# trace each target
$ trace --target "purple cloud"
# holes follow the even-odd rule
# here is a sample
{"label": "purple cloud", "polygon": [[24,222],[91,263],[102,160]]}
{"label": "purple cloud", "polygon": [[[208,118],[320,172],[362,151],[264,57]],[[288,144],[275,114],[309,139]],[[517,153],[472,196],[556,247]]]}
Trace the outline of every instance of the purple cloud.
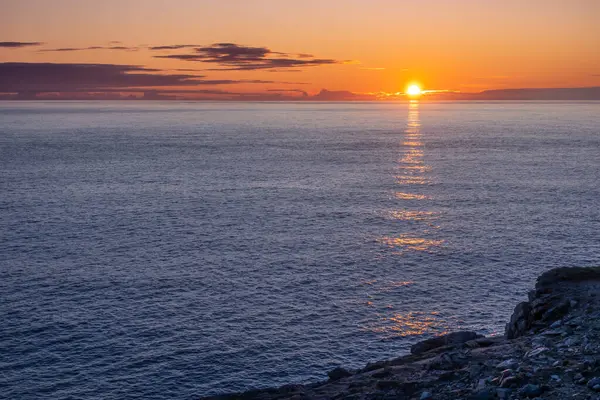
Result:
{"label": "purple cloud", "polygon": [[157,51],[162,50],[175,50],[187,48],[191,48],[200,47],[199,45],[187,44],[174,44],[176,45],[172,45],[152,46],[148,48],[151,50]]}
{"label": "purple cloud", "polygon": [[70,52],[90,50],[110,50],[133,51],[138,51],[140,47],[132,47],[117,45],[119,46],[92,46],[80,48],[68,47],[62,48],[44,49],[38,51],[40,52]]}
{"label": "purple cloud", "polygon": [[272,51],[266,47],[258,47],[244,46],[232,43],[217,43],[210,46],[202,47],[196,47],[194,53],[182,54],[156,55],[155,58],[161,58],[210,63],[217,64],[220,68],[207,69],[212,71],[219,70],[263,70],[284,69],[304,67],[337,64],[343,63],[343,61],[329,59],[315,58],[309,54],[299,54],[293,55],[285,53]]}
{"label": "purple cloud", "polygon": [[259,84],[282,83],[273,81],[259,80],[241,80],[221,79],[211,80],[199,75],[179,74],[166,74],[159,70],[130,65],[100,64],[69,64],[47,63],[0,63],[0,92],[8,93],[31,92],[55,92],[102,91],[117,90],[126,91],[127,89],[161,87],[190,87],[204,85],[224,85],[244,83]]}
{"label": "purple cloud", "polygon": [[21,42],[7,41],[3,41],[5,42],[0,42],[0,48],[20,48],[32,46],[39,46],[45,43],[40,42]]}

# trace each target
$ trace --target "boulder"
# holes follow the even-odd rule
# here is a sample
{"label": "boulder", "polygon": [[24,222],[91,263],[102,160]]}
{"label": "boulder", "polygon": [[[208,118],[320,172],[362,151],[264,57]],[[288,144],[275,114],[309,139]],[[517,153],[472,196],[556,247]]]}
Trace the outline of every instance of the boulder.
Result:
{"label": "boulder", "polygon": [[540,396],[543,392],[542,388],[538,385],[530,384],[528,384],[524,386],[519,390],[519,393],[522,397],[533,398]]}
{"label": "boulder", "polygon": [[338,367],[328,372],[328,376],[331,381],[333,381],[341,379],[353,375],[349,371],[344,368],[340,367]]}
{"label": "boulder", "polygon": [[417,343],[410,348],[411,354],[420,354],[444,346],[461,344],[476,339],[483,338],[484,336],[471,331],[459,331],[425,340]]}
{"label": "boulder", "polygon": [[522,335],[530,328],[531,324],[531,319],[530,315],[532,310],[529,302],[520,302],[515,308],[510,320],[506,326],[506,335],[508,339],[512,339],[518,337]]}
{"label": "boulder", "polygon": [[600,267],[588,267],[584,268],[574,267],[572,268],[558,268],[547,271],[538,278],[535,290],[529,293],[529,301],[520,303],[516,306],[509,322],[506,326],[505,334],[508,339],[513,339],[525,335],[528,331],[551,326],[554,322],[559,320],[578,304],[577,298],[578,290],[569,290],[569,286],[576,287],[577,282],[588,281],[600,281]]}

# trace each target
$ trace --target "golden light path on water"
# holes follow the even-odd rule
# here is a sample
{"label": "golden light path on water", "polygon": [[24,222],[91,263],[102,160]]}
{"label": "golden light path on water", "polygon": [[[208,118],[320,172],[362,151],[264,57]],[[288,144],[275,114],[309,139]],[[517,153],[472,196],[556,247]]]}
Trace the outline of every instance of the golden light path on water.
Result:
{"label": "golden light path on water", "polygon": [[[407,124],[401,144],[402,155],[398,162],[399,173],[395,177],[396,183],[403,189],[395,193],[395,198],[401,200],[418,200],[422,201],[431,199],[427,196],[419,192],[416,188],[433,183],[428,173],[431,172],[431,166],[426,165],[424,158],[425,146],[422,136],[419,112],[419,102],[415,99],[408,104],[408,113]],[[379,242],[391,247],[400,254],[407,251],[428,251],[435,247],[443,244],[444,240],[427,238],[425,234],[432,228],[438,228],[433,222],[439,216],[439,212],[420,209],[395,209],[388,212],[388,217],[400,221],[411,221],[423,223],[423,229],[419,230],[420,236],[413,233],[405,232],[392,236],[385,236],[379,239]]]}
{"label": "golden light path on water", "polygon": [[[398,172],[394,177],[399,190],[393,194],[397,202],[394,209],[387,212],[386,217],[397,221],[399,233],[380,237],[378,241],[392,250],[393,254],[401,257],[408,252],[430,252],[444,244],[444,240],[431,236],[439,227],[434,223],[440,216],[440,212],[429,209],[431,197],[423,192],[423,188],[432,183],[431,167],[425,163],[425,149],[419,113],[419,102],[413,99],[408,106],[408,121],[400,145],[401,155],[397,163]],[[380,320],[368,329],[386,338],[414,336],[429,333],[443,334],[447,328],[446,322],[437,312],[413,311],[396,312],[393,305],[387,305],[378,315]],[[370,298],[366,305],[376,307],[377,294],[394,290],[408,290],[419,282],[407,281],[381,283]],[[374,286],[378,283],[374,281],[367,284]]]}
{"label": "golden light path on water", "polygon": [[414,199],[422,200],[430,198],[428,196],[421,194],[408,193],[400,192],[396,192],[395,197],[399,199],[409,200]]}
{"label": "golden light path on water", "polygon": [[441,319],[436,312],[427,313],[419,312],[410,312],[402,314],[397,314],[387,319],[393,324],[387,324],[383,326],[372,328],[374,332],[383,334],[387,337],[404,337],[417,335],[421,335],[433,330],[438,334],[442,334],[447,333],[447,329],[443,327],[440,327]]}

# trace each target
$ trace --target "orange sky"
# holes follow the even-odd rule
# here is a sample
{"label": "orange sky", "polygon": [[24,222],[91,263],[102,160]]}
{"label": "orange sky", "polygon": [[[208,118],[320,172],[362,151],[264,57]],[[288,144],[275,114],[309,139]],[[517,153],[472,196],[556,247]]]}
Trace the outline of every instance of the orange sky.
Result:
{"label": "orange sky", "polygon": [[[214,43],[230,43],[290,54],[307,53],[318,59],[336,60],[333,64],[272,69],[196,72],[211,80],[264,80],[278,83],[242,83],[218,85],[218,89],[255,92],[273,89],[300,89],[314,94],[323,88],[330,90],[346,90],[359,93],[403,91],[409,81],[418,81],[425,89],[456,90],[468,92],[503,88],[600,86],[600,0],[358,0],[129,0],[1,0],[0,41],[45,42],[40,46],[27,46],[19,48],[0,48],[0,62],[108,63],[137,65],[164,70],[169,73],[191,73],[171,71],[180,68],[204,70],[227,67],[219,64],[154,57],[159,55],[195,53],[193,48],[159,52],[149,50],[147,46],[185,44],[208,46]],[[81,51],[43,52],[39,50],[67,47],[122,46],[140,47],[135,51],[97,49]],[[203,85],[202,89],[213,89],[217,86]]]}

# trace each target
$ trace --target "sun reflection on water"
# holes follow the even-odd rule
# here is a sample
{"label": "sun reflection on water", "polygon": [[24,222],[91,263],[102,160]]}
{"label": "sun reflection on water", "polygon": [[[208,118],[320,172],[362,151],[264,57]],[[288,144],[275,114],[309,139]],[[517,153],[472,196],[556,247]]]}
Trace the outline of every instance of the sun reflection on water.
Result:
{"label": "sun reflection on water", "polygon": [[438,212],[428,211],[417,211],[399,210],[389,212],[391,218],[399,220],[410,221],[422,221],[435,219],[439,214]]}
{"label": "sun reflection on water", "polygon": [[[421,129],[418,101],[411,101],[408,108],[408,119],[400,146],[400,155],[397,161],[397,170],[394,176],[396,185],[400,186],[394,194],[393,207],[385,212],[386,217],[394,221],[391,232],[379,237],[376,241],[391,249],[390,253],[395,256],[404,257],[409,253],[417,252],[424,253],[436,253],[444,244],[444,239],[437,237],[440,226],[436,225],[441,216],[441,212],[432,208],[432,197],[427,194],[428,186],[433,184],[432,167],[426,164],[425,155],[425,142]],[[448,330],[447,322],[435,312],[410,311],[405,309],[405,304],[389,304],[390,298],[383,293],[394,292],[401,299],[414,294],[414,290],[419,290],[419,282],[411,280],[410,273],[403,272],[399,280],[385,282],[369,281],[362,282],[368,287],[366,304],[376,310],[378,319],[367,329],[385,338],[414,336],[433,333],[441,334]],[[397,309],[404,309],[400,313]]]}
{"label": "sun reflection on water", "polygon": [[401,185],[425,185],[431,183],[431,182],[432,181],[425,177],[420,176],[406,175],[400,175],[396,176],[396,182]]}
{"label": "sun reflection on water", "polygon": [[[395,175],[396,183],[401,186],[402,190],[395,193],[395,198],[399,200],[430,200],[430,196],[420,193],[415,193],[411,191],[416,186],[430,185],[433,181],[428,173],[432,170],[431,166],[425,164],[425,146],[422,135],[418,101],[410,101],[408,108],[408,118],[401,147],[403,154],[398,162],[399,173]],[[440,212],[421,209],[426,203],[407,203],[409,207],[422,206],[416,209],[405,208],[392,210],[388,213],[390,218],[400,221],[422,222],[423,228],[414,233],[415,225],[410,226],[411,232],[406,231],[396,235],[390,235],[379,238],[379,242],[395,249],[399,249],[401,254],[407,251],[415,251],[426,252],[440,246],[445,242],[441,239],[427,238],[430,228],[440,228],[431,222],[439,217]]]}
{"label": "sun reflection on water", "polygon": [[395,197],[399,199],[408,200],[424,200],[430,198],[427,196],[422,194],[408,193],[400,192],[396,192]]}
{"label": "sun reflection on water", "polygon": [[444,240],[440,240],[428,239],[421,237],[410,236],[405,234],[402,234],[397,237],[382,237],[379,242],[387,245],[394,248],[399,248],[403,250],[427,251],[434,247],[442,245],[444,242]]}
{"label": "sun reflection on water", "polygon": [[431,171],[431,167],[430,166],[422,165],[413,165],[411,166],[404,166],[403,169],[407,171],[414,172],[418,172],[422,173]]}
{"label": "sun reflection on water", "polygon": [[421,335],[432,332],[439,334],[443,334],[448,333],[448,328],[437,312],[426,313],[422,312],[409,312],[405,313],[395,313],[390,317],[382,318],[382,325],[369,328],[369,330],[376,333],[383,334],[385,338],[402,337]]}
{"label": "sun reflection on water", "polygon": [[382,292],[388,292],[398,288],[401,288],[411,286],[415,284],[415,282],[413,281],[391,281],[383,287],[381,289]]}
{"label": "sun reflection on water", "polygon": [[420,165],[424,164],[424,159],[423,161],[424,153],[421,149],[415,148],[410,148],[410,149],[404,156],[400,161],[400,163],[409,164],[420,164]]}

